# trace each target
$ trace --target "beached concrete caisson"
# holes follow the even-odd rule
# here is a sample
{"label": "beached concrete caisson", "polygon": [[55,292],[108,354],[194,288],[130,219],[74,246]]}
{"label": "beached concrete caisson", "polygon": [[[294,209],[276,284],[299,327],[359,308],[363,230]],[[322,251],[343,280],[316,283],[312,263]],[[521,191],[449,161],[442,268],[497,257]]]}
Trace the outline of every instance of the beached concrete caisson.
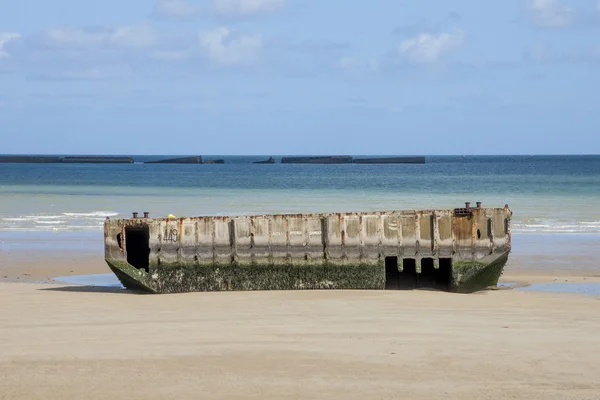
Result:
{"label": "beached concrete caisson", "polygon": [[136,212],[132,219],[107,219],[104,226],[106,262],[125,287],[154,293],[202,291],[312,289],[394,289],[428,287],[451,291],[470,292],[496,285],[506,263],[511,247],[510,228],[512,213],[508,206],[497,208],[472,207],[467,202],[466,207],[444,210],[237,216],[212,216],[181,218],[149,218],[147,212],[140,218]]}

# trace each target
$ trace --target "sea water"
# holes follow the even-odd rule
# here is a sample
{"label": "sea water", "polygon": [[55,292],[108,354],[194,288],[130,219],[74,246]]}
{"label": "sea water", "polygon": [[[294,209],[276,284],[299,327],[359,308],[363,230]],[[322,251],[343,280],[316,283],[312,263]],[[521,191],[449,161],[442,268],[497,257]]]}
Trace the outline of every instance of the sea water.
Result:
{"label": "sea water", "polygon": [[[131,217],[131,212],[150,212],[151,217],[182,216],[348,211],[366,211],[461,207],[465,201],[482,201],[484,207],[502,207],[508,203],[514,213],[513,232],[535,234],[558,233],[564,234],[579,233],[600,234],[600,156],[426,156],[426,164],[385,164],[381,165],[349,164],[326,165],[290,164],[251,164],[268,156],[241,157],[209,156],[204,159],[223,158],[226,164],[178,165],[156,164],[0,164],[0,230],[5,238],[8,233],[101,231],[105,218]],[[138,162],[160,157],[136,156]]]}

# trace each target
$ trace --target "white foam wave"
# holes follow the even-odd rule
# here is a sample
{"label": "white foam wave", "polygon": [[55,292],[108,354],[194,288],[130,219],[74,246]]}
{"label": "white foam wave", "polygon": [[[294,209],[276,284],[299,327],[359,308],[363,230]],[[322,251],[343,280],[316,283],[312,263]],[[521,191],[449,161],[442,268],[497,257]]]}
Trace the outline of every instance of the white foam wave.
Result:
{"label": "white foam wave", "polygon": [[572,221],[550,220],[531,220],[524,222],[516,222],[512,224],[512,232],[531,233],[600,233],[600,221]]}
{"label": "white foam wave", "polygon": [[600,227],[600,221],[595,221],[591,222],[581,221],[580,224],[586,226],[596,226]]}
{"label": "white foam wave", "polygon": [[72,217],[105,217],[113,217],[119,215],[119,213],[117,212],[105,211],[93,211],[95,212],[83,213],[73,213],[71,212],[67,213],[63,213],[61,214],[67,216]]}
{"label": "white foam wave", "polygon": [[24,215],[0,217],[0,230],[11,231],[62,231],[95,230],[102,229],[103,223],[106,217],[111,217],[118,216],[119,212],[107,211],[93,211],[91,212],[64,212],[59,214],[45,215]]}
{"label": "white foam wave", "polygon": [[3,221],[12,222],[30,221],[39,220],[47,220],[51,222],[54,220],[61,219],[59,218],[64,218],[64,216],[58,215],[34,215],[30,216],[10,217],[6,217],[2,218]]}
{"label": "white foam wave", "polygon": [[60,220],[53,220],[49,221],[39,220],[35,220],[35,223],[40,224],[63,224],[67,222],[68,221]]}
{"label": "white foam wave", "polygon": [[65,226],[59,227],[49,226],[40,226],[18,227],[0,227],[0,231],[17,232],[62,232],[85,231],[97,231],[103,228],[100,226]]}
{"label": "white foam wave", "polygon": [[20,217],[16,218],[3,218],[0,220],[7,222],[16,222],[27,221],[30,219],[23,217]]}

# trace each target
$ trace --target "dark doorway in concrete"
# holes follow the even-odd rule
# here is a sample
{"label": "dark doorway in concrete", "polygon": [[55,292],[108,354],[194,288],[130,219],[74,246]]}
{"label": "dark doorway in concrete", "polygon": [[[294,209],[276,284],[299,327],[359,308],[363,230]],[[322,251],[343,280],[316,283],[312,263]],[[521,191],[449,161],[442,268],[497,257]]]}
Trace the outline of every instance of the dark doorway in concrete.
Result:
{"label": "dark doorway in concrete", "polygon": [[452,267],[452,258],[439,258],[439,269],[437,274],[437,278],[438,288],[445,290],[450,290],[452,287],[453,278]]}
{"label": "dark doorway in concrete", "polygon": [[385,289],[390,290],[398,289],[399,283],[399,279],[400,273],[398,269],[398,257],[385,257],[385,270],[386,274]]}
{"label": "dark doorway in concrete", "polygon": [[450,290],[452,282],[452,258],[439,258],[439,269],[434,268],[434,258],[425,258],[421,259],[421,272],[419,275],[416,270],[416,259],[403,259],[403,272],[398,271],[398,257],[385,257],[385,263],[386,280],[385,285],[385,290],[407,290],[421,288],[429,288],[443,290]]}
{"label": "dark doorway in concrete", "polygon": [[418,282],[419,278],[416,269],[416,260],[408,258],[403,260],[403,270],[400,274],[399,281],[399,289],[414,289],[418,287]]}
{"label": "dark doorway in concrete", "polygon": [[448,290],[450,287],[452,279],[452,258],[441,258],[439,261],[439,267],[437,270],[434,266],[434,260],[431,258],[423,258],[421,261],[421,273],[419,277],[419,287],[426,288],[431,288],[443,290]]}
{"label": "dark doorway in concrete", "polygon": [[149,270],[149,255],[150,251],[149,246],[149,230],[148,226],[138,226],[134,227],[125,227],[125,237],[127,260],[128,263],[136,268],[145,270],[147,273]]}
{"label": "dark doorway in concrete", "polygon": [[431,258],[421,258],[421,274],[419,277],[419,287],[426,288],[436,288],[436,274],[437,270],[434,267],[434,260]]}

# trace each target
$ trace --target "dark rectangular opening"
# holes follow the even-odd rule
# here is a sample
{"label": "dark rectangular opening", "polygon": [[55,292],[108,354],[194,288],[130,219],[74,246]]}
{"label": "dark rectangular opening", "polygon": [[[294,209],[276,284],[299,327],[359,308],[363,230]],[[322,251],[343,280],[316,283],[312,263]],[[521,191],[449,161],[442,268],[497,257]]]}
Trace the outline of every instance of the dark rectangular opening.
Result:
{"label": "dark rectangular opening", "polygon": [[398,269],[398,257],[385,257],[385,270],[386,274],[385,289],[390,290],[398,289],[400,273]]}
{"label": "dark rectangular opening", "polygon": [[417,273],[416,264],[416,260],[408,258],[403,260],[403,271],[398,271],[398,257],[385,257],[386,280],[385,289],[390,290],[398,289],[403,290],[407,290],[421,288],[429,288],[441,290],[447,290],[451,289],[452,279],[452,258],[439,258],[439,268],[435,268],[433,258],[425,258],[421,259],[421,273]]}
{"label": "dark rectangular opening", "polygon": [[423,258],[421,261],[421,274],[419,278],[419,287],[426,288],[431,288],[443,290],[449,289],[452,278],[452,258],[443,258],[439,259],[439,267],[437,270],[434,266],[434,259],[430,258]]}
{"label": "dark rectangular opening", "polygon": [[148,272],[149,270],[149,256],[150,252],[149,243],[149,230],[148,226],[138,226],[134,227],[125,227],[125,236],[127,260],[129,264],[138,269],[142,269]]}
{"label": "dark rectangular opening", "polygon": [[437,275],[437,283],[439,288],[443,290],[450,290],[452,285],[453,280],[452,267],[452,258],[439,258],[439,269]]}
{"label": "dark rectangular opening", "polygon": [[434,260],[431,258],[422,258],[421,261],[421,274],[419,277],[419,287],[424,288],[436,288],[437,285],[436,282],[437,269],[435,269],[434,264]]}
{"label": "dark rectangular opening", "polygon": [[398,289],[414,289],[418,287],[418,275],[416,271],[416,259],[408,259],[403,259],[403,270],[404,271],[400,272]]}

